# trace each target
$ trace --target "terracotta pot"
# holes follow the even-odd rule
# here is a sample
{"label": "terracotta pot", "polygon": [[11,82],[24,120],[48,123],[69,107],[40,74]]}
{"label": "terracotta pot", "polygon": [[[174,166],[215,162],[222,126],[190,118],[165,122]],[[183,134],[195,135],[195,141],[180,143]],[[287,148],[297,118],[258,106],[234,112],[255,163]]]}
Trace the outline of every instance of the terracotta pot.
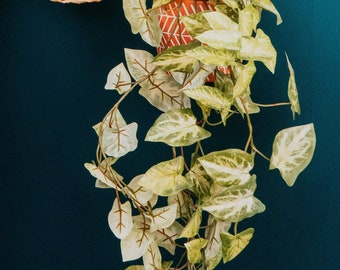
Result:
{"label": "terracotta pot", "polygon": [[[157,53],[160,53],[168,48],[173,46],[182,45],[190,43],[193,39],[189,34],[185,28],[184,24],[179,20],[180,17],[208,10],[214,11],[214,5],[208,1],[198,0],[176,0],[172,2],[159,8],[159,20],[160,26],[162,30],[162,37],[160,45],[157,49]],[[228,67],[219,67],[219,69],[226,74],[228,74]],[[207,82],[214,81],[214,75],[212,74],[207,78]]]}

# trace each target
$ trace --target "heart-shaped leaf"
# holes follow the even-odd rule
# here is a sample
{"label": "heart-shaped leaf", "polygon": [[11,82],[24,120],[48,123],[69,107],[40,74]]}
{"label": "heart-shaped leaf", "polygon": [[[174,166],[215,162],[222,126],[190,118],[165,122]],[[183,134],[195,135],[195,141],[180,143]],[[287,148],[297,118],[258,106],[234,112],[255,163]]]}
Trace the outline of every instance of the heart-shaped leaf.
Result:
{"label": "heart-shaped leaf", "polygon": [[133,226],[132,217],[132,212],[131,205],[129,201],[127,201],[123,204],[121,204],[117,197],[114,201],[113,206],[111,210],[108,215],[108,220],[109,226],[111,230],[117,238],[122,239],[124,239],[131,231]]}

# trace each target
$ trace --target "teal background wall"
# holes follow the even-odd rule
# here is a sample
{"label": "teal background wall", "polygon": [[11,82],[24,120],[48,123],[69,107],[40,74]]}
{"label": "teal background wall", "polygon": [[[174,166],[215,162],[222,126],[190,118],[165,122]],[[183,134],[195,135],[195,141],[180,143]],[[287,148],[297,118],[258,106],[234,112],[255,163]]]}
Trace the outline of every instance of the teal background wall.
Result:
{"label": "teal background wall", "polygon": [[[103,0],[100,4],[84,5],[62,5],[43,0],[1,0],[0,5],[0,119],[1,123],[0,158],[1,171],[0,192],[1,234],[0,270],[61,270],[123,269],[127,264],[121,264],[119,244],[108,228],[106,218],[114,200],[112,191],[94,189],[94,180],[83,167],[83,163],[95,159],[96,137],[90,126],[99,121],[112,104],[117,96],[103,89],[108,71],[114,66],[124,60],[123,47],[151,49],[141,42],[139,37],[132,35],[122,13],[121,0]],[[278,270],[336,270],[340,265],[339,242],[340,209],[339,190],[339,107],[340,99],[339,66],[340,34],[338,21],[340,2],[336,0],[306,0],[284,1],[274,1],[285,22],[277,28],[273,14],[265,13],[261,27],[272,36],[272,40],[279,53],[277,74],[273,76],[260,67],[261,78],[254,81],[253,92],[259,102],[284,100],[288,73],[283,52],[287,51],[295,68],[303,113],[293,122],[288,108],[264,109],[260,117],[254,116],[255,136],[259,148],[269,154],[274,135],[281,128],[314,122],[318,140],[314,159],[293,188],[288,188],[280,178],[278,172],[266,172],[268,163],[258,159],[258,187],[257,196],[267,205],[267,211],[244,223],[255,228],[255,236],[245,251],[232,262],[217,269]],[[142,144],[143,154],[133,153],[119,164],[119,170],[128,179],[146,170],[153,161],[162,158],[156,149],[159,145]],[[153,109],[141,111],[146,102],[136,95],[126,101],[132,107],[124,112],[128,121],[140,121],[145,118],[150,125],[155,117]],[[245,129],[245,124],[239,119],[234,119],[235,128]],[[239,138],[229,137],[230,145],[240,143]],[[147,127],[141,127],[138,137],[142,140]],[[219,147],[218,142],[211,142],[213,147]],[[127,167],[134,163],[134,172]]]}

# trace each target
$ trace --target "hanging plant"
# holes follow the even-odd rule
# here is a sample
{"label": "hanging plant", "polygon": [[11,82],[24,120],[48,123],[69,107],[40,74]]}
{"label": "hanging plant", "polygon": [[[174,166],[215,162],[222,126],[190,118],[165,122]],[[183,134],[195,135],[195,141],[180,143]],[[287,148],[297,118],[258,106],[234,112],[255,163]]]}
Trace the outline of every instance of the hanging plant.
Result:
{"label": "hanging plant", "polygon": [[[218,264],[230,262],[247,246],[254,233],[254,227],[239,232],[238,224],[244,220],[264,211],[266,206],[254,195],[256,188],[256,176],[252,171],[255,165],[255,155],[268,160],[269,170],[278,169],[287,186],[292,186],[301,172],[307,167],[313,157],[316,141],[313,123],[290,127],[279,132],[273,140],[272,154],[269,158],[259,150],[253,136],[252,114],[259,113],[262,107],[290,106],[293,117],[301,113],[293,66],[286,55],[289,72],[287,102],[268,104],[259,104],[251,99],[252,79],[256,74],[256,65],[264,65],[271,73],[275,72],[277,53],[269,37],[264,30],[258,27],[263,11],[269,11],[277,17],[277,25],[282,22],[281,16],[270,0],[216,0],[212,1],[154,0],[151,7],[147,6],[146,0],[123,0],[124,13],[131,26],[132,33],[141,35],[143,41],[159,49],[156,56],[144,50],[125,49],[126,64],[120,63],[109,72],[105,89],[117,91],[118,99],[112,108],[94,128],[98,136],[98,146],[95,161],[84,165],[96,179],[96,188],[113,188],[115,196],[112,209],[108,215],[108,223],[113,233],[121,242],[122,261],[130,261],[142,258],[144,264],[131,266],[125,269],[214,269]],[[145,135],[145,141],[165,144],[169,146],[170,159],[160,161],[132,179],[126,179],[115,170],[115,162],[137,148],[137,122],[127,123],[120,111],[126,97],[139,89],[141,96],[160,111],[155,117],[154,123]],[[247,138],[242,149],[232,148],[220,149],[207,153],[203,142],[210,137],[219,140],[213,133],[211,127],[221,125],[228,129],[229,118],[242,116],[248,129]],[[172,262],[161,259],[165,251],[174,256]],[[216,114],[221,120],[217,123],[211,123]],[[197,103],[199,110],[190,108],[193,102]]]}

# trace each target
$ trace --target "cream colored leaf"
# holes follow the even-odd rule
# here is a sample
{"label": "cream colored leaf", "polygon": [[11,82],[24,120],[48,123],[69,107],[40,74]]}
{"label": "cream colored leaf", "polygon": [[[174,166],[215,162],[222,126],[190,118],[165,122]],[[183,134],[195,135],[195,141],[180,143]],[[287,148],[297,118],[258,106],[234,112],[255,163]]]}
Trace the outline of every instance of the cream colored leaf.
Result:
{"label": "cream colored leaf", "polygon": [[177,208],[177,204],[172,204],[167,206],[159,208],[154,209],[150,215],[146,215],[147,218],[150,219],[150,232],[154,232],[157,230],[161,229],[166,228],[172,225],[176,218]]}
{"label": "cream colored leaf", "polygon": [[169,227],[160,229],[155,232],[154,233],[155,237],[154,241],[158,244],[158,246],[165,248],[168,251],[173,255],[175,254],[175,251],[177,244],[175,241],[179,236],[182,230],[183,230],[183,226],[179,223],[177,221],[173,221],[175,222],[170,226]]}
{"label": "cream colored leaf", "polygon": [[96,186],[100,187],[101,188],[106,187],[115,188],[118,186],[111,180],[113,179],[117,179],[117,182],[123,180],[123,179],[124,178],[111,168],[110,170],[103,162],[98,168],[95,164],[90,163],[86,163],[84,164],[85,168],[89,171],[92,176],[96,178]]}
{"label": "cream colored leaf", "polygon": [[187,256],[190,263],[191,262],[192,264],[199,263],[202,259],[202,252],[201,250],[206,246],[208,241],[206,239],[200,238],[196,238],[198,239],[191,240],[191,241],[184,244],[186,248],[187,252]]}
{"label": "cream colored leaf", "polygon": [[287,64],[288,62],[288,67],[290,74],[288,85],[288,95],[291,105],[291,109],[293,116],[293,121],[295,118],[295,113],[300,114],[301,114],[300,104],[299,102],[298,91],[295,78],[295,73],[293,68],[290,62],[287,54],[286,53]]}
{"label": "cream colored leaf", "polygon": [[308,125],[297,126],[285,129],[280,131],[276,136],[274,140],[273,146],[273,150],[272,155],[270,161],[270,169],[279,169],[282,177],[288,186],[293,186],[299,174],[307,167],[311,160],[313,156],[315,148],[316,142],[316,137],[313,123]]}
{"label": "cream colored leaf", "polygon": [[143,256],[147,250],[150,244],[154,239],[154,235],[149,232],[146,228],[148,224],[144,224],[138,220],[138,216],[137,219],[134,219],[133,227],[131,231],[128,236],[121,240],[120,247],[121,245],[121,250],[123,262],[135,260]]}
{"label": "cream colored leaf", "polygon": [[162,257],[159,249],[158,246],[154,240],[149,246],[143,256],[143,258],[144,270],[155,270],[162,269]]}
{"label": "cream colored leaf", "polygon": [[142,31],[142,28],[145,22],[146,6],[146,0],[137,1],[133,0],[123,0],[123,7],[124,13],[126,18],[130,24],[132,33],[136,34]]}
{"label": "cream colored leaf", "polygon": [[249,5],[239,12],[239,20],[240,32],[242,32],[243,36],[248,36],[250,37],[252,35],[253,31],[256,31],[257,25],[260,21],[260,14],[259,10],[252,5]]}
{"label": "cream colored leaf", "polygon": [[190,109],[174,109],[164,113],[157,118],[153,125],[149,130],[146,136],[145,141],[159,142],[163,142],[171,146],[188,146],[196,142],[204,139],[210,137],[211,133],[196,124],[197,120]]}
{"label": "cream colored leaf", "polygon": [[253,4],[271,12],[276,15],[277,19],[277,25],[281,24],[282,23],[282,19],[281,16],[276,8],[273,3],[269,0],[252,0],[252,2]]}
{"label": "cream colored leaf", "polygon": [[102,145],[103,149],[107,155],[117,158],[123,156],[129,152],[134,151],[137,147],[138,141],[136,135],[138,125],[134,122],[125,126],[117,128],[112,128],[108,127],[104,128],[103,132]]}
{"label": "cream colored leaf", "polygon": [[226,186],[235,185],[235,184],[240,185],[248,181],[250,176],[249,171],[253,168],[254,162],[254,154],[250,154],[246,152],[239,149],[227,149],[225,150],[213,152],[199,158],[198,160],[209,175],[214,181],[220,185]]}
{"label": "cream colored leaf", "polygon": [[198,208],[194,213],[189,221],[185,226],[182,231],[181,236],[180,234],[179,238],[189,238],[193,237],[198,234],[200,226],[202,219],[202,209],[200,208]]}
{"label": "cream colored leaf", "polygon": [[102,0],[51,0],[49,1],[63,3],[68,3],[79,4],[88,3],[99,2]]}
{"label": "cream colored leaf", "polygon": [[196,37],[197,40],[214,48],[220,49],[239,50],[241,49],[241,41],[242,33],[238,31],[234,30],[209,30],[197,36]]}
{"label": "cream colored leaf", "polygon": [[132,179],[128,185],[129,189],[129,192],[133,198],[137,200],[141,205],[147,205],[148,202],[152,199],[153,195],[153,193],[147,190],[143,187],[139,185],[139,182],[143,175],[138,175]]}
{"label": "cream colored leaf", "polygon": [[116,89],[120,95],[126,92],[131,89],[131,78],[123,63],[120,63],[120,64],[113,68],[109,73],[107,79],[107,81],[104,88],[107,90],[112,90]]}
{"label": "cream colored leaf", "polygon": [[184,192],[180,192],[176,194],[169,196],[167,202],[168,200],[168,205],[175,204],[177,205],[177,209],[176,218],[184,217],[188,217],[190,214],[190,208],[191,210],[194,206],[194,203],[192,197],[186,193]]}
{"label": "cream colored leaf", "polygon": [[243,231],[242,232],[235,235],[233,235],[229,233],[223,233],[222,232],[221,237],[223,245],[222,251],[223,249],[223,262],[225,263],[232,260],[233,259],[242,251],[243,251],[250,241],[253,236],[254,230],[253,228],[248,228],[247,230]]}
{"label": "cream colored leaf", "polygon": [[277,53],[271,42],[270,38],[260,29],[258,28],[257,33],[255,38],[245,37],[241,38],[241,43],[240,58],[245,60],[260,61],[273,73],[275,72],[276,61]]}
{"label": "cream colored leaf", "polygon": [[222,253],[222,243],[220,235],[222,233],[227,233],[231,225],[231,223],[229,222],[217,220],[211,215],[209,215],[208,221],[207,228],[205,232],[205,237],[208,241],[208,243],[205,249],[205,258],[207,261],[211,260],[217,256]]}
{"label": "cream colored leaf", "polygon": [[148,170],[139,181],[139,184],[152,192],[161,196],[168,196],[173,195],[182,190],[190,187],[190,183],[188,181],[185,177],[181,175],[184,169],[184,160],[182,156],[178,157],[168,161],[165,161],[155,165]]}
{"label": "cream colored leaf", "polygon": [[122,239],[124,239],[131,231],[133,226],[132,217],[132,212],[131,205],[129,201],[127,201],[123,204],[121,204],[119,200],[115,198],[112,209],[111,210],[108,215],[108,220],[109,226],[111,230],[117,238]]}
{"label": "cream colored leaf", "polygon": [[153,9],[160,7],[169,3],[173,1],[174,0],[153,0],[153,3],[152,8],[155,8]]}

